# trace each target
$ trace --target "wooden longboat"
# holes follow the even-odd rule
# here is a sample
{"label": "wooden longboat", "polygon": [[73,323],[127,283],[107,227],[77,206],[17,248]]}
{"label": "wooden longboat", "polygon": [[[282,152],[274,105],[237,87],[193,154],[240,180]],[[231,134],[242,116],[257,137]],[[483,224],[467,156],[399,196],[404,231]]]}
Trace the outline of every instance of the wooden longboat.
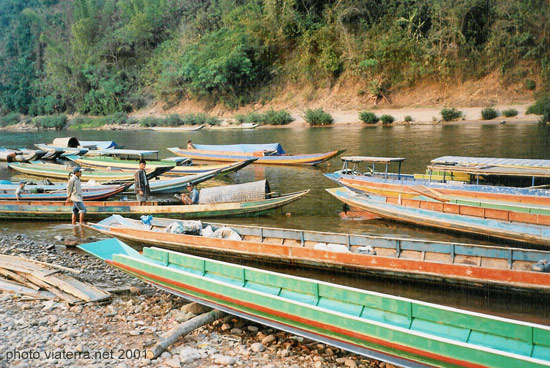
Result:
{"label": "wooden longboat", "polygon": [[165,291],[253,321],[332,345],[356,353],[406,367],[526,367],[547,367],[550,359],[550,327],[472,312],[459,309],[288,275],[198,257],[156,248],[145,247],[142,254],[116,239],[108,239],[99,242],[79,245],[79,248],[108,263]]}
{"label": "wooden longboat", "polygon": [[[305,190],[267,199],[244,202],[236,202],[190,205],[172,204],[161,202],[148,202],[144,205],[139,205],[139,202],[127,201],[105,201],[101,202],[93,201],[85,202],[87,210],[86,219],[103,218],[115,214],[136,218],[147,214],[155,216],[178,218],[196,218],[230,216],[241,216],[253,214],[261,214],[274,209],[282,207],[301,198],[307,194],[310,190]],[[30,201],[0,201],[0,219],[4,220],[11,219],[36,219],[67,220],[71,218],[73,207],[62,202]]]}
{"label": "wooden longboat", "polygon": [[[195,185],[203,182],[215,177],[220,174],[220,170],[214,170],[208,172],[200,173],[192,175],[188,175],[164,179],[154,180],[150,180],[149,183],[151,193],[155,194],[178,193],[185,189],[188,183],[192,183]],[[134,184],[132,184],[128,190],[133,192]]]}
{"label": "wooden longboat", "polygon": [[[74,167],[70,166],[55,164],[47,164],[40,162],[34,162],[30,163],[11,163],[7,165],[14,170],[28,175],[51,178],[54,179],[62,179],[67,180]],[[86,181],[93,180],[101,182],[122,181],[134,181],[134,172],[115,170],[96,170],[88,169],[86,170],[82,170],[81,181]],[[170,166],[159,167],[161,166],[150,169],[146,169],[148,179],[150,179],[160,175],[173,168]]]}
{"label": "wooden longboat", "polygon": [[[184,149],[176,147],[166,148],[178,156],[187,157],[199,161],[231,162],[248,159],[256,157],[255,164],[292,165],[317,165],[339,155],[346,150],[339,150],[322,153],[291,155],[285,154],[283,150],[271,149],[272,146],[276,146],[278,144],[269,144],[265,145],[257,144],[259,145],[226,145],[220,146],[219,150],[216,149],[216,145],[195,145],[196,149]],[[259,148],[255,151],[245,149],[250,146],[252,150],[257,147]],[[199,147],[208,147],[208,149],[202,149]],[[261,147],[269,147],[264,149]],[[226,149],[226,151],[221,150]]]}
{"label": "wooden longboat", "polygon": [[[196,235],[170,233],[165,230],[173,223],[173,219],[153,218],[151,230],[139,221],[116,216],[112,216],[97,223],[90,223],[85,226],[104,234],[136,244],[154,245],[171,250],[206,256],[219,255],[234,259],[248,259],[267,263],[299,265],[303,267],[326,268],[332,271],[379,275],[442,283],[449,282],[470,287],[511,290],[523,292],[550,293],[550,273],[531,271],[532,266],[542,259],[550,260],[550,252],[446,242],[367,235],[321,232],[215,223],[202,223],[203,228],[209,226],[215,231],[225,226],[237,232],[242,240],[223,239]],[[376,255],[361,252],[369,246]],[[328,243],[332,248],[323,250]],[[320,243],[321,249],[316,245]]]}
{"label": "wooden longboat", "polygon": [[[126,183],[128,184],[114,185],[108,185],[102,186],[100,185],[88,188],[84,187],[82,189],[82,196],[84,201],[96,201],[106,199],[127,190],[133,183]],[[64,188],[48,191],[34,191],[31,189],[26,189],[27,192],[20,194],[21,201],[65,201],[67,197],[66,190],[66,184]],[[16,201],[15,190],[0,190],[0,201]]]}
{"label": "wooden longboat", "polygon": [[[170,170],[165,172],[163,175],[168,176],[177,176],[198,174],[215,170],[219,171],[219,175],[223,175],[235,172],[247,166],[256,161],[256,157],[227,164],[185,165],[179,166],[174,161],[166,160],[160,160],[156,161],[152,160],[147,160],[147,169],[158,167],[171,166]],[[102,169],[137,170],[139,167],[139,160],[129,160],[112,157],[103,156],[99,157],[73,156],[66,157],[76,163],[82,166]]]}
{"label": "wooden longboat", "polygon": [[[450,206],[458,206],[453,204],[431,202],[430,209],[422,208],[415,208],[397,204],[388,203],[375,199],[371,196],[358,194],[346,188],[325,189],[332,195],[349,206],[373,213],[379,216],[401,222],[406,222],[419,225],[473,234],[478,234],[521,242],[545,245],[550,245],[550,226],[530,224],[522,222],[516,222],[515,218],[520,219],[541,216],[509,211],[504,211],[509,217],[505,219],[486,218],[491,214],[495,216],[503,211],[499,210],[471,207],[467,207],[472,212],[461,214],[437,211],[432,209],[435,205]],[[485,213],[486,217],[474,217],[473,214],[480,214]]]}
{"label": "wooden longboat", "polygon": [[206,126],[203,124],[195,126],[188,126],[160,127],[154,127],[148,128],[151,130],[161,132],[184,132],[197,131],[202,129]]}

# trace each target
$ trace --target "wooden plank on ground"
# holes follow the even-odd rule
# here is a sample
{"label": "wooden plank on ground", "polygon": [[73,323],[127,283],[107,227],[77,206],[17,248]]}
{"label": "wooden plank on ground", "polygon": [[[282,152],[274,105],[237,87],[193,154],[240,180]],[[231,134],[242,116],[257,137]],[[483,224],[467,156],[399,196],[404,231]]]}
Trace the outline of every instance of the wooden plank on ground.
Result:
{"label": "wooden plank on ground", "polygon": [[43,280],[49,283],[55,284],[58,287],[66,292],[76,296],[81,299],[87,301],[97,301],[106,299],[110,297],[110,293],[100,289],[90,284],[82,282],[68,275],[64,274],[57,274],[54,276],[46,276]]}
{"label": "wooden plank on ground", "polygon": [[0,290],[12,293],[20,294],[29,296],[41,299],[45,298],[52,299],[56,296],[51,293],[46,291],[38,291],[9,281],[2,278],[0,278]]}
{"label": "wooden plank on ground", "polygon": [[28,267],[32,267],[32,264],[39,265],[34,268],[45,268],[39,266],[45,266],[53,268],[57,268],[66,271],[78,274],[82,271],[58,265],[39,261],[26,258],[20,256],[16,256],[0,255],[0,264],[4,260],[22,264]]}
{"label": "wooden plank on ground", "polygon": [[0,268],[0,275],[2,275],[22,284],[30,288],[35,290],[39,290],[41,288],[40,287],[34,284],[27,279],[23,276],[17,274],[9,270],[3,269],[5,268]]}
{"label": "wooden plank on ground", "polygon": [[31,274],[27,274],[26,276],[29,280],[45,289],[68,303],[73,304],[77,303],[80,300],[68,294],[47,283]]}

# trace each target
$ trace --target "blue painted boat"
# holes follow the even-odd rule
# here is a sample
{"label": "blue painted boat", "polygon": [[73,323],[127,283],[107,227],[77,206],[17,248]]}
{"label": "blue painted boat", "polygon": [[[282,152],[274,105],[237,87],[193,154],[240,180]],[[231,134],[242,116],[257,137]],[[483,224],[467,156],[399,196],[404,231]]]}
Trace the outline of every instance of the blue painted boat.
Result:
{"label": "blue painted boat", "polygon": [[346,188],[325,189],[330,194],[351,207],[360,209],[392,220],[426,226],[473,234],[478,234],[521,242],[538,244],[550,246],[550,226],[521,223],[502,220],[490,219],[430,210],[422,208],[414,208],[385,202],[385,197],[381,197],[356,193]]}

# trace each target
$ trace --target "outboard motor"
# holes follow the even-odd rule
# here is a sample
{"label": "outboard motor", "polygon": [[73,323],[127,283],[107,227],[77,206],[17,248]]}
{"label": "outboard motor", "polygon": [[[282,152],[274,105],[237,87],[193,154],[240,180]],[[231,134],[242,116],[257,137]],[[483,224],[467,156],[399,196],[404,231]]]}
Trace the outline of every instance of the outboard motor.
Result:
{"label": "outboard motor", "polygon": [[539,272],[546,272],[546,273],[550,272],[550,262],[547,260],[540,260],[532,266],[532,271]]}

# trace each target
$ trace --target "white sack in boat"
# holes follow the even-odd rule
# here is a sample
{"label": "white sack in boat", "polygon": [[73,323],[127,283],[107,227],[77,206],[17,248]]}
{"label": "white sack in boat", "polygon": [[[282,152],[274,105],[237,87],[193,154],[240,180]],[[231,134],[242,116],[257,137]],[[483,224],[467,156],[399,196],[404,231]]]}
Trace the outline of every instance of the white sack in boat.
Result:
{"label": "white sack in boat", "polygon": [[318,243],[314,245],[314,249],[318,250],[322,250],[335,252],[344,253],[350,253],[349,249],[344,245],[340,244],[326,243]]}
{"label": "white sack in boat", "polygon": [[222,227],[213,232],[213,237],[217,238],[233,240],[242,240],[239,234],[235,231],[225,226]]}

